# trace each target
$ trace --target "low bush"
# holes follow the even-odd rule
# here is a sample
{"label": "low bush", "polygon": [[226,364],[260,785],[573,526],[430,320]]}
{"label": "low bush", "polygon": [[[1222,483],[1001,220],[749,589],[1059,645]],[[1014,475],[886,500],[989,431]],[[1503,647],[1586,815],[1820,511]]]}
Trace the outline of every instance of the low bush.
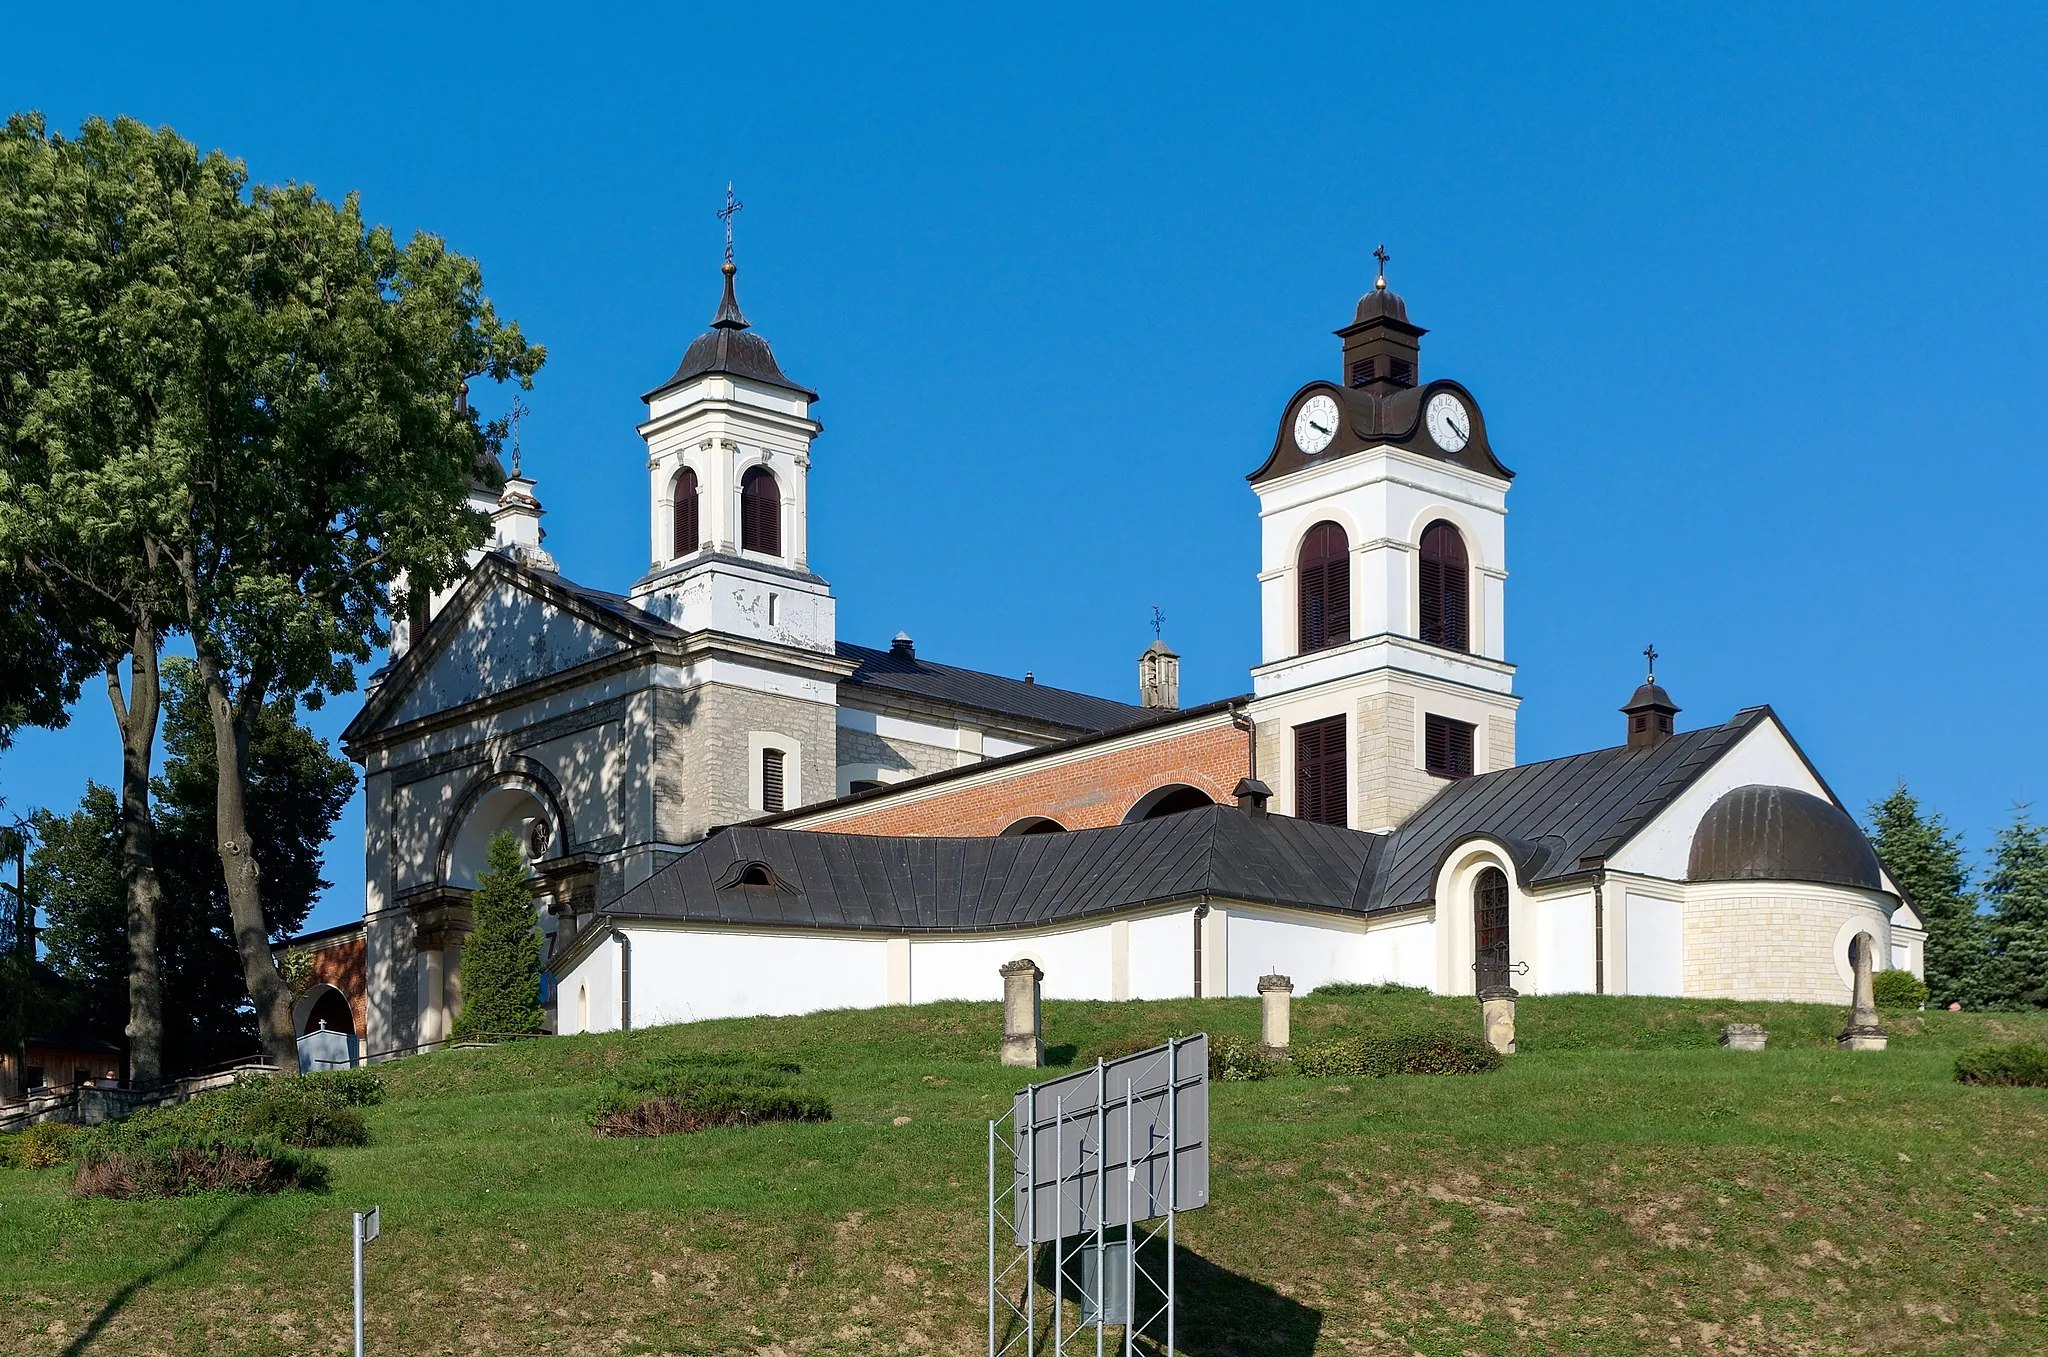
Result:
{"label": "low bush", "polygon": [[1258,1044],[1234,1037],[1212,1037],[1209,1046],[1209,1072],[1211,1080],[1226,1081],[1253,1081],[1266,1079],[1271,1074],[1274,1062]]}
{"label": "low bush", "polygon": [[792,1085],[801,1068],[795,1064],[721,1053],[682,1052],[654,1061],[612,1081],[591,1105],[586,1116],[596,1134],[608,1136],[649,1136],[779,1121],[817,1122],[831,1119],[830,1102]]}
{"label": "low bush", "polygon": [[1977,1084],[2028,1087],[2048,1087],[2048,1046],[2029,1043],[1971,1046],[1958,1053],[1955,1063],[1955,1076],[1958,1081]]}
{"label": "low bush", "polygon": [[381,1102],[383,1088],[378,1076],[364,1069],[305,1075],[245,1076],[230,1085],[168,1107],[143,1109],[92,1133],[95,1140],[112,1148],[160,1140],[208,1142],[221,1138],[262,1137],[303,1148],[367,1145],[370,1137],[360,1107]]}
{"label": "low bush", "polygon": [[1328,982],[1310,991],[1312,996],[1331,997],[1379,996],[1385,997],[1400,996],[1424,996],[1432,993],[1427,988],[1392,982],[1364,983],[1354,982]]}
{"label": "low bush", "polygon": [[0,1165],[31,1170],[54,1167],[69,1162],[73,1156],[78,1136],[77,1128],[58,1122],[37,1123],[21,1132],[0,1137]]}
{"label": "low bush", "polygon": [[215,1191],[266,1195],[291,1190],[324,1191],[327,1185],[326,1167],[311,1157],[271,1139],[248,1138],[189,1140],[164,1137],[152,1140],[111,1144],[88,1143],[80,1155],[72,1190],[74,1196],[135,1200],[186,1196]]}
{"label": "low bush", "polygon": [[1501,1054],[1475,1034],[1447,1029],[1417,1029],[1346,1037],[1298,1046],[1292,1054],[1296,1072],[1307,1077],[1356,1076],[1380,1078],[1396,1074],[1473,1074],[1499,1069],[1505,1061]]}
{"label": "low bush", "polygon": [[1907,970],[1882,970],[1872,976],[1873,999],[1878,1008],[1891,1009],[1916,1009],[1926,1002],[1929,996],[1929,987]]}

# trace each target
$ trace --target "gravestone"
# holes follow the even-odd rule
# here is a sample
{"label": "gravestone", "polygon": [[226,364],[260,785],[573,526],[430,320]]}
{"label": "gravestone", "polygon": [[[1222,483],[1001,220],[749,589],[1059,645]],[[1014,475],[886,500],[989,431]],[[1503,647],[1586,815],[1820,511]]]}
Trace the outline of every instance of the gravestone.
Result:
{"label": "gravestone", "polygon": [[1838,1039],[1838,1047],[1847,1050],[1884,1050],[1888,1043],[1888,1029],[1879,1017],[1874,1001],[1872,976],[1874,940],[1869,933],[1859,933],[1852,942],[1851,951],[1854,979],[1852,1009],[1847,1026]]}
{"label": "gravestone", "polygon": [[1291,1036],[1291,996],[1294,987],[1290,977],[1278,974],[1268,974],[1259,979],[1257,987],[1261,1002],[1261,1044],[1268,1055],[1283,1055],[1289,1047]]}

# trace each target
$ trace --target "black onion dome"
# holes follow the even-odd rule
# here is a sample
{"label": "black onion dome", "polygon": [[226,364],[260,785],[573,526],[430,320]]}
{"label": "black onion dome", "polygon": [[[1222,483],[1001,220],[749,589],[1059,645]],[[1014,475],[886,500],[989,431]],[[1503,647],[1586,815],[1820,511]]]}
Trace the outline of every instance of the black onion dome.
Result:
{"label": "black onion dome", "polygon": [[1729,791],[1710,807],[1694,833],[1687,874],[1692,881],[1785,880],[1883,889],[1878,858],[1852,818],[1838,806],[1819,797],[1785,787],[1752,784]]}
{"label": "black onion dome", "polygon": [[1372,320],[1386,318],[1406,324],[1410,324],[1404,298],[1381,285],[1361,296],[1353,324],[1360,324]]}
{"label": "black onion dome", "polygon": [[815,401],[816,393],[792,381],[781,369],[767,340],[751,330],[737,304],[734,284],[735,268],[727,262],[723,297],[709,330],[692,341],[674,375],[648,397],[708,374],[734,375],[788,390]]}

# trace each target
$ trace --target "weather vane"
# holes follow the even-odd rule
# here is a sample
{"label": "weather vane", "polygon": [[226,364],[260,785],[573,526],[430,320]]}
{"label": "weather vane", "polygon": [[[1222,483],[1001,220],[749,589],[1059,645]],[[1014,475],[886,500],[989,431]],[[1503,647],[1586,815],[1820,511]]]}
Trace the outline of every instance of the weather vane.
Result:
{"label": "weather vane", "polygon": [[715,214],[723,221],[725,230],[725,262],[729,265],[733,263],[733,217],[744,208],[744,204],[735,199],[733,185],[729,180],[724,207]]}
{"label": "weather vane", "polygon": [[1152,626],[1155,633],[1155,640],[1162,640],[1164,615],[1159,605],[1155,604],[1152,607]]}
{"label": "weather vane", "polygon": [[1373,254],[1379,262],[1379,270],[1375,285],[1378,290],[1385,290],[1387,285],[1385,274],[1385,267],[1391,256],[1386,250],[1383,242],[1377,246]]}
{"label": "weather vane", "polygon": [[509,421],[513,447],[513,453],[511,475],[519,478],[521,471],[520,426],[524,418],[532,412],[524,404],[516,393],[509,414]]}
{"label": "weather vane", "polygon": [[1648,662],[1648,682],[1654,683],[1654,665],[1658,655],[1653,644],[1645,646],[1644,653]]}

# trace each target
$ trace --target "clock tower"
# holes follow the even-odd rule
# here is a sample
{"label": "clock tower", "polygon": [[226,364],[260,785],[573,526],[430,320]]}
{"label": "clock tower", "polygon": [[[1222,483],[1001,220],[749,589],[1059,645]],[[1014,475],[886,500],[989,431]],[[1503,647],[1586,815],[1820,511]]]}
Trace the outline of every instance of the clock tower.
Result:
{"label": "clock tower", "polygon": [[1275,810],[1364,830],[1389,830],[1452,780],[1514,764],[1514,668],[1505,658],[1505,500],[1513,475],[1495,456],[1478,401],[1461,383],[1422,376],[1419,339],[1428,332],[1410,321],[1404,299],[1386,286],[1383,249],[1380,274],[1337,336],[1341,342],[1340,380],[1311,381],[1287,401],[1270,455],[1248,478],[1260,502],[1262,657],[1253,672],[1259,765],[1275,789]]}

